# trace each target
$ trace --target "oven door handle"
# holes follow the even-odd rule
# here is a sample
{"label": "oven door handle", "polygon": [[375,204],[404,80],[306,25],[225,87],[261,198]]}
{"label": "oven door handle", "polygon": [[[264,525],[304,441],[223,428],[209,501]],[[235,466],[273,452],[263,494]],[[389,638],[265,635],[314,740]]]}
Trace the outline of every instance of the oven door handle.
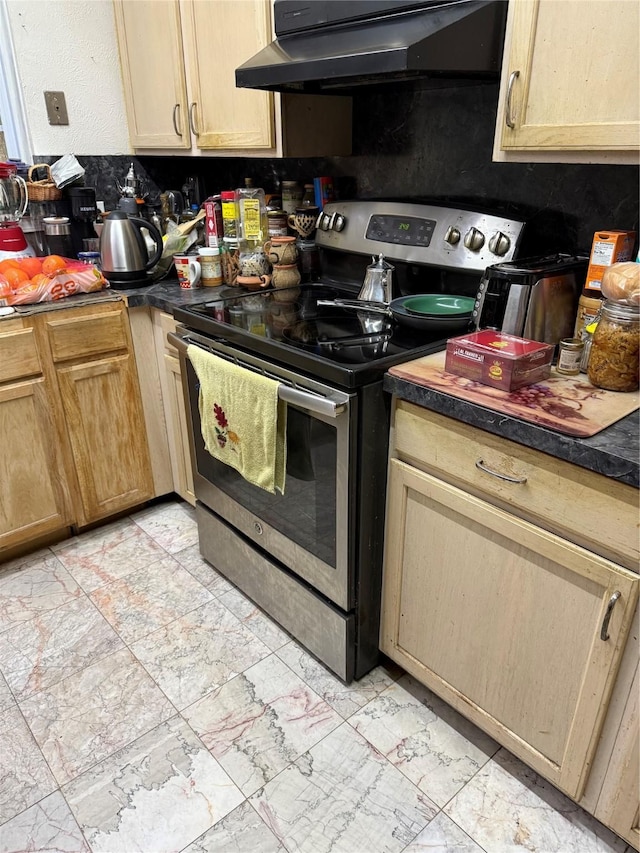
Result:
{"label": "oven door handle", "polygon": [[[336,418],[346,409],[346,405],[342,400],[338,400],[305,391],[281,381],[278,388],[278,397],[285,402],[293,404],[305,409],[310,412],[332,418]],[[167,340],[181,353],[186,355],[188,344],[180,337],[173,333],[167,333]],[[244,367],[238,360],[238,366]],[[213,350],[212,354],[217,355]],[[248,367],[244,369],[252,369]]]}

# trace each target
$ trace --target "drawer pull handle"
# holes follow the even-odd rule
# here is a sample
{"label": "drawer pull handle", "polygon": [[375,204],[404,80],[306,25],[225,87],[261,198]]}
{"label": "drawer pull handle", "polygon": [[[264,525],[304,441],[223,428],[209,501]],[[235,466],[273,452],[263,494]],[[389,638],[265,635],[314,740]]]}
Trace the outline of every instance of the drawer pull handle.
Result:
{"label": "drawer pull handle", "polygon": [[621,596],[620,591],[615,591],[609,600],[602,624],[600,635],[600,639],[606,642],[609,638],[608,628],[613,609],[616,603]]}
{"label": "drawer pull handle", "polygon": [[475,461],[476,468],[490,475],[510,483],[517,484],[525,484],[527,481],[527,477],[522,477],[518,478],[509,476],[495,471],[487,467],[484,463],[482,459]]}

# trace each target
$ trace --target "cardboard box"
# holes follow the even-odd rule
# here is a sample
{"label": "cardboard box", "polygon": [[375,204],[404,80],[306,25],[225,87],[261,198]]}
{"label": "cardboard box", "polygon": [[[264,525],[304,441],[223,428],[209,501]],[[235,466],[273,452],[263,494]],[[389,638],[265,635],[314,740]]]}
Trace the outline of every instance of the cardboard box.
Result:
{"label": "cardboard box", "polygon": [[485,330],[447,340],[445,370],[505,391],[511,391],[543,380],[549,377],[554,349],[552,345],[528,340],[515,336],[492,330]]}
{"label": "cardboard box", "polygon": [[587,276],[584,289],[586,294],[590,291],[595,295],[600,295],[602,279],[605,269],[614,263],[632,260],[636,237],[636,231],[599,231],[594,234]]}

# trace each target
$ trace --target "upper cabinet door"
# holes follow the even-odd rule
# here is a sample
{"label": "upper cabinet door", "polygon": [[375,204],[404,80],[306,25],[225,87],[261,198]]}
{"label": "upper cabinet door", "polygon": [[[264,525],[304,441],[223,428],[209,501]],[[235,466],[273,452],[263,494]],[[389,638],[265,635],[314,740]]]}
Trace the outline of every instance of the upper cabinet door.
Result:
{"label": "upper cabinet door", "polygon": [[502,82],[497,137],[503,150],[524,151],[638,151],[640,140],[640,4],[626,0],[517,0],[510,4]]}
{"label": "upper cabinet door", "polygon": [[114,0],[115,15],[131,144],[135,148],[191,148],[191,143],[188,120],[187,100],[179,6],[178,0]]}
{"label": "upper cabinet door", "polygon": [[189,106],[190,126],[200,149],[267,149],[275,147],[273,95],[268,92],[235,88],[235,69],[265,46],[271,40],[270,5],[266,0],[211,0],[207,3],[196,0],[181,0],[182,23],[191,97]]}

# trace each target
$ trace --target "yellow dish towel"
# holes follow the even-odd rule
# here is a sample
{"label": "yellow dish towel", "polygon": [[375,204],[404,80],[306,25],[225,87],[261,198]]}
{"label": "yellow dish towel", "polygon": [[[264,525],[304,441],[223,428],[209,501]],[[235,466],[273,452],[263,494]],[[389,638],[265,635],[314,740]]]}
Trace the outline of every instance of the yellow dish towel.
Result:
{"label": "yellow dish towel", "polygon": [[284,494],[286,459],[286,404],[278,398],[278,382],[262,375],[236,365],[191,344],[186,351],[200,382],[199,403],[201,430],[207,451],[215,458],[234,468],[249,482],[272,493],[277,490]]}

